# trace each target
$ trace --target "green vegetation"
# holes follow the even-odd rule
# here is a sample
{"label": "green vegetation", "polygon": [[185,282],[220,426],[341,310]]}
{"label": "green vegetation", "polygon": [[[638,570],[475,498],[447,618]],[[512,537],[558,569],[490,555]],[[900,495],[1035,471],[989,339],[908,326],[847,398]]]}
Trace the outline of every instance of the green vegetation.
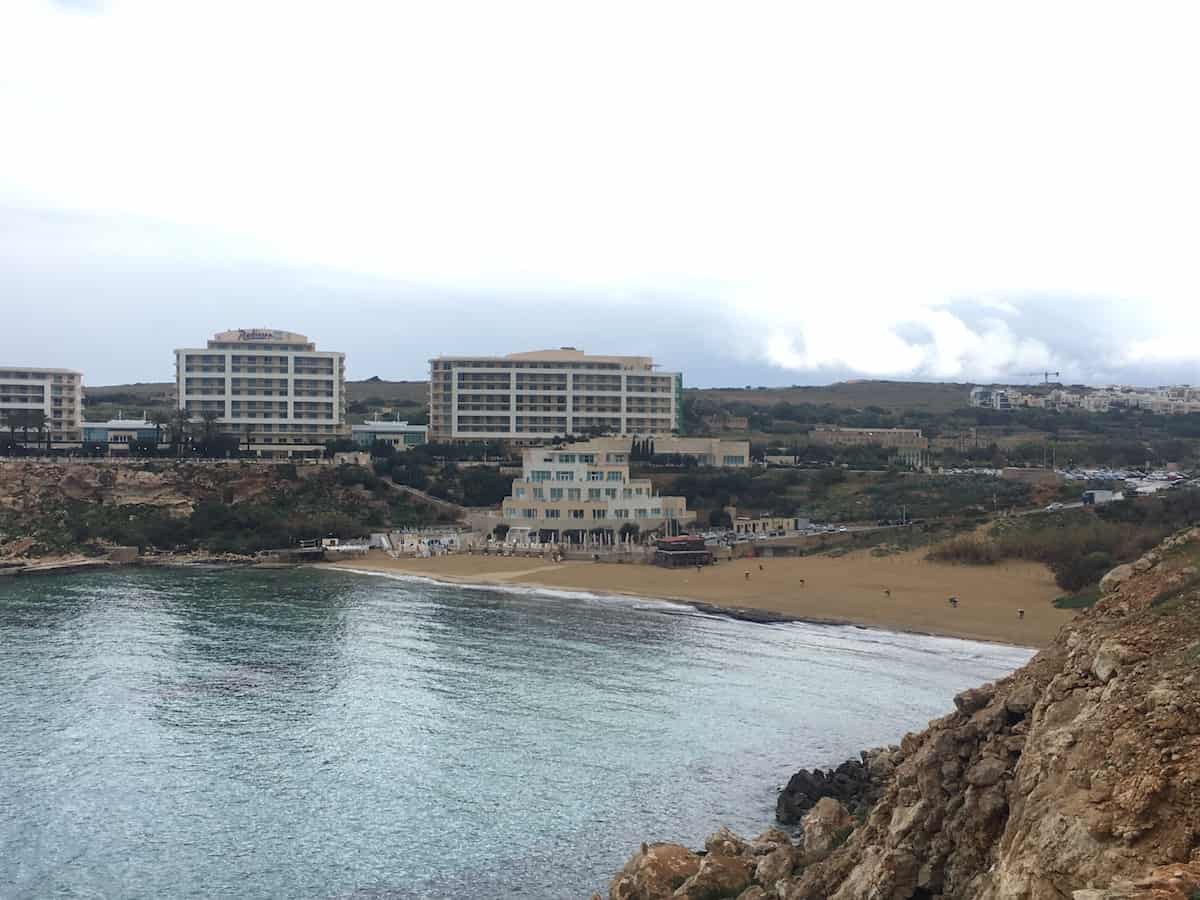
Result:
{"label": "green vegetation", "polygon": [[272,467],[269,489],[243,502],[233,502],[237,489],[236,475],[231,477],[219,496],[199,500],[189,515],[178,516],[158,506],[84,502],[47,498],[34,513],[0,509],[0,535],[35,537],[39,553],[74,552],[104,543],[162,550],[206,550],[214,552],[254,553],[261,550],[293,547],[301,539],[329,536],[348,538],[387,528],[424,525],[440,520],[436,512],[390,486],[368,469],[352,466],[328,467],[299,479],[294,466]]}
{"label": "green vegetation", "polygon": [[1108,570],[1121,563],[1131,561],[1156,545],[1173,531],[1200,519],[1200,490],[1182,490],[1152,497],[1118,502],[1091,510],[1079,509],[1053,515],[1026,516],[997,522],[987,536],[959,536],[936,546],[929,554],[929,559],[968,564],[990,564],[1005,559],[1022,559],[1043,562],[1051,568],[1060,587],[1077,595],[1086,588],[1097,583]]}
{"label": "green vegetation", "polygon": [[1056,598],[1053,604],[1056,608],[1065,609],[1079,609],[1090,608],[1098,601],[1100,594],[1098,585],[1092,585],[1077,592]]}
{"label": "green vegetation", "polygon": [[435,497],[466,507],[491,507],[499,505],[504,498],[510,496],[514,476],[502,474],[495,464],[470,465],[471,462],[498,461],[506,451],[498,442],[477,444],[449,445],[431,444],[416,446],[400,453],[386,444],[377,444],[371,448],[375,473],[401,484],[425,491]]}
{"label": "green vegetation", "polygon": [[856,522],[896,522],[948,517],[976,519],[994,511],[1027,506],[1032,502],[1029,485],[988,476],[929,476],[892,470],[868,473],[849,471],[838,468],[823,468],[814,470],[780,469],[688,470],[682,473],[652,469],[635,471],[635,477],[650,476],[661,493],[686,496],[690,508],[705,512],[701,520],[710,522],[726,506],[734,505],[742,512],[767,512],[777,515],[801,514],[815,521]]}

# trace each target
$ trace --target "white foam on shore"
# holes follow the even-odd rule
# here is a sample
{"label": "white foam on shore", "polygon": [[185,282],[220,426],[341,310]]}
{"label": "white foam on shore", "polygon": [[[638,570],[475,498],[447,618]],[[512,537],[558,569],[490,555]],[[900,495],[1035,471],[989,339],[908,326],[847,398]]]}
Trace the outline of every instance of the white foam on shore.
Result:
{"label": "white foam on shore", "polygon": [[614,603],[632,606],[636,608],[666,611],[678,611],[682,609],[698,616],[716,618],[728,618],[699,610],[686,601],[680,601],[641,597],[623,594],[575,590],[510,583],[445,580],[418,574],[361,569],[339,566],[316,566],[325,571],[335,571],[379,577],[395,581],[420,583],[442,587],[456,587],[464,589],[490,591],[523,596],[542,596],[555,599],[565,599],[596,603]]}

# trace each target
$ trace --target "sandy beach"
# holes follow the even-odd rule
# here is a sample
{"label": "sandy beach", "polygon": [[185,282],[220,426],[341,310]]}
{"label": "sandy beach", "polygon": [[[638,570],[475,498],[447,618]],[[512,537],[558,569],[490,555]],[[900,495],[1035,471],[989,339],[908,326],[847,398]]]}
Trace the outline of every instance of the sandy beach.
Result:
{"label": "sandy beach", "polygon": [[[1074,617],[1074,611],[1055,609],[1051,601],[1061,593],[1046,566],[1014,561],[981,568],[929,562],[920,551],[878,558],[865,551],[844,556],[724,561],[699,571],[694,568],[670,570],[648,565],[583,562],[554,563],[540,558],[503,558],[483,556],[449,556],[427,559],[393,559],[377,550],[360,559],[326,564],[330,567],[414,574],[454,583],[527,585],[697,602],[732,610],[761,610],[797,619],[846,623],[1036,647],[1047,644],[1061,625]],[[953,609],[946,600],[957,595],[959,606]],[[1024,608],[1026,617],[1019,619],[1017,609]]]}

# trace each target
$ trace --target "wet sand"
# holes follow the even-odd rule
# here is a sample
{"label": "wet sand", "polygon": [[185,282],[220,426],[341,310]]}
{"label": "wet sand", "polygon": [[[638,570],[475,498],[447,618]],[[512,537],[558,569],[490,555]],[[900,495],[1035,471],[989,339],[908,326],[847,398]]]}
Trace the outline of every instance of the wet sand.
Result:
{"label": "wet sand", "polygon": [[[326,564],[331,567],[413,574],[455,583],[515,584],[696,602],[729,611],[757,611],[784,618],[853,624],[1037,647],[1045,645],[1076,612],[1054,608],[1051,601],[1061,593],[1046,566],[1018,561],[978,567],[929,562],[922,551],[877,558],[866,551],[835,558],[824,556],[723,561],[698,572],[695,568],[670,570],[649,565],[582,562],[554,563],[546,559],[467,556],[394,560],[378,550],[356,560]],[[959,606],[953,609],[946,600],[957,595]],[[1018,619],[1017,609],[1025,608],[1025,619]]]}

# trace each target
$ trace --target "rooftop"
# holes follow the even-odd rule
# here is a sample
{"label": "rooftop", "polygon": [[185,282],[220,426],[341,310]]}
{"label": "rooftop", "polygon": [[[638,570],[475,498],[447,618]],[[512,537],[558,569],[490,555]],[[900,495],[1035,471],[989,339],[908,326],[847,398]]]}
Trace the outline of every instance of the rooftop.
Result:
{"label": "rooftop", "polygon": [[502,356],[475,355],[471,356],[440,356],[435,359],[445,361],[497,361],[574,362],[616,363],[635,368],[650,368],[654,365],[652,357],[642,356],[592,355],[573,347],[512,353]]}

